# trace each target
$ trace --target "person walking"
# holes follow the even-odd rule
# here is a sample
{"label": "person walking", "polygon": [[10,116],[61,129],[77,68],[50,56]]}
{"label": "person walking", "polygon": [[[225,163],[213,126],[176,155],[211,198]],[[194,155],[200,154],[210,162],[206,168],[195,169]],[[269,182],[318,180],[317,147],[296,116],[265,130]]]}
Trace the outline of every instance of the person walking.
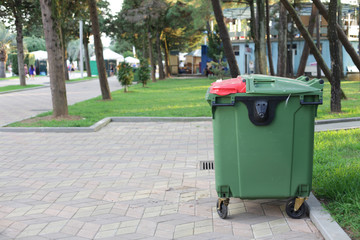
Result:
{"label": "person walking", "polygon": [[29,71],[30,78],[31,80],[35,80],[35,69],[33,65],[31,65]]}
{"label": "person walking", "polygon": [[24,64],[24,68],[25,80],[28,80],[29,78],[29,73],[28,69],[27,64]]}

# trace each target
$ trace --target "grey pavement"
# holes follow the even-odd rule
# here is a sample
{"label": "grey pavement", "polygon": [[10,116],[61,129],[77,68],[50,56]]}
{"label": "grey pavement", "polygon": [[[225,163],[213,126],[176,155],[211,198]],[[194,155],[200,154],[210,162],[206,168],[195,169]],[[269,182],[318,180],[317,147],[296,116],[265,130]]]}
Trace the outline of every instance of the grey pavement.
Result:
{"label": "grey pavement", "polygon": [[[36,80],[31,81],[27,81],[27,84],[44,84],[46,87],[31,90],[11,92],[11,93],[0,94],[0,126],[3,126],[7,124],[37,115],[40,113],[52,110],[52,104],[50,91],[49,78],[47,77],[37,77]],[[83,101],[101,95],[100,85],[98,79],[94,79],[92,80],[69,83],[66,84],[66,86],[68,105],[71,105],[77,102]],[[116,77],[110,77],[108,79],[110,91],[120,90],[121,86]],[[13,80],[0,81],[0,86],[4,86],[12,84],[20,85],[18,79]],[[80,77],[75,72],[71,77]]]}
{"label": "grey pavement", "polygon": [[[285,201],[276,199],[254,200],[231,199],[229,207],[229,217],[225,220],[219,218],[215,206],[217,197],[213,170],[200,170],[200,161],[214,161],[211,121],[201,121],[114,122],[101,129],[101,131],[84,133],[80,132],[63,133],[45,132],[0,132],[0,239],[295,239],[324,239],[322,235],[309,217],[297,220],[288,218],[284,210]],[[1,124],[20,120],[51,108],[50,93],[48,88],[4,94],[0,95]],[[97,80],[67,85],[69,104],[100,95],[99,84]],[[111,90],[116,89],[117,79],[109,79]]]}

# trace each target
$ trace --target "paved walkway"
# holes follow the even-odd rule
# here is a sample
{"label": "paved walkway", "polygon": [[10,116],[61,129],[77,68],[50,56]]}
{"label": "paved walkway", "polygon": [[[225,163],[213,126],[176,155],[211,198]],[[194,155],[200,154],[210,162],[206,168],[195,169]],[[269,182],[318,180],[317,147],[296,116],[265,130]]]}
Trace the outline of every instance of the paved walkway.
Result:
{"label": "paved walkway", "polygon": [[229,219],[223,220],[219,218],[215,208],[217,198],[214,182],[214,171],[200,171],[199,161],[213,160],[212,122],[164,122],[162,123],[112,123],[98,132],[88,133],[0,133],[0,189],[0,239],[18,238],[29,239],[66,239],[236,239],[322,239],[321,235],[308,218],[297,220],[289,219],[284,212],[284,201],[268,200],[242,201],[238,199],[231,199]]}
{"label": "paved walkway", "polygon": [[[52,105],[49,81],[49,77],[37,77],[35,81],[27,81],[27,84],[44,84],[45,87],[36,89],[0,94],[0,126],[3,126],[7,124],[37,115],[40,113],[52,110]],[[100,85],[98,79],[96,79],[87,81],[68,83],[66,85],[68,105],[71,105],[77,102],[83,101],[101,95]],[[110,90],[113,91],[120,89],[121,85],[115,77],[108,78]],[[19,80],[17,79],[12,80],[0,81],[0,86],[5,86],[13,84],[19,85]],[[70,77],[76,78],[80,76],[74,74]]]}
{"label": "paved walkway", "polygon": [[[215,206],[217,198],[215,190],[214,170],[200,170],[198,162],[213,160],[212,126],[210,120],[200,122],[112,123],[98,132],[86,133],[70,133],[0,132],[0,239],[247,239],[324,239],[308,217],[299,220],[289,219],[284,211],[284,201],[271,199],[263,200],[248,200],[232,199],[229,206],[230,216],[225,220],[219,219]],[[22,119],[51,108],[50,93],[48,88],[0,95],[1,124]],[[69,104],[99,95],[98,80],[67,85]],[[114,81],[110,78],[110,86],[114,91]]]}

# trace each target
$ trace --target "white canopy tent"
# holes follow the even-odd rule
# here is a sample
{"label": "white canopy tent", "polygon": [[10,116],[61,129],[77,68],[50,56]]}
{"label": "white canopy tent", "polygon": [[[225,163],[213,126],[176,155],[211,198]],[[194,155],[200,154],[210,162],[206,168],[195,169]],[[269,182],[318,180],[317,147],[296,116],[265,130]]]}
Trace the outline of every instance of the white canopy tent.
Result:
{"label": "white canopy tent", "polygon": [[[124,61],[124,57],[121,55],[113,51],[108,48],[105,48],[103,51],[104,60],[115,60],[118,62],[116,63],[122,62]],[[91,61],[96,61],[96,57],[95,55],[90,58]]]}
{"label": "white canopy tent", "polygon": [[125,62],[132,64],[139,64],[140,62],[140,60],[136,58],[132,57],[128,56],[130,57],[126,57],[125,60]]}
{"label": "white canopy tent", "polygon": [[48,59],[48,55],[46,51],[39,50],[39,51],[30,52],[30,54],[34,54],[35,58],[35,60],[46,60]]}

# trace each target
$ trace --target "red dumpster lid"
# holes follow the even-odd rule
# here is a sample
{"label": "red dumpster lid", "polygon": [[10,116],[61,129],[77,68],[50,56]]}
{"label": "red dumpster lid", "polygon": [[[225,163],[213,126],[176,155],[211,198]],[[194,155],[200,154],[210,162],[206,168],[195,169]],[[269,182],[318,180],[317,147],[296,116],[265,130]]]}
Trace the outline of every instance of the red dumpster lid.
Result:
{"label": "red dumpster lid", "polygon": [[213,82],[211,87],[210,88],[210,93],[215,94],[222,96],[235,93],[246,93],[246,84],[245,80],[241,77],[239,75],[239,77],[227,80],[219,80],[215,82]]}

